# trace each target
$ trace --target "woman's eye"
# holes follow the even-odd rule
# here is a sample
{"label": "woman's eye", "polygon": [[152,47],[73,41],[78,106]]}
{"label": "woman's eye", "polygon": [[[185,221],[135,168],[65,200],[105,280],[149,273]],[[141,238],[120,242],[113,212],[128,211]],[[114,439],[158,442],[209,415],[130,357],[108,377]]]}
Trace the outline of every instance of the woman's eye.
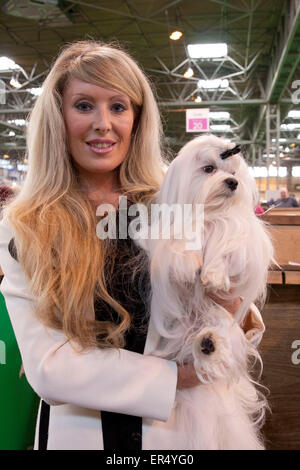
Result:
{"label": "woman's eye", "polygon": [[211,165],[210,165],[203,167],[203,171],[207,173],[212,173],[215,169],[215,167]]}
{"label": "woman's eye", "polygon": [[92,109],[92,105],[90,103],[86,102],[80,102],[75,105],[76,109],[78,109],[80,111],[88,111]]}
{"label": "woman's eye", "polygon": [[119,113],[120,113],[126,110],[127,109],[125,105],[121,103],[116,103],[112,105],[112,108],[114,112]]}

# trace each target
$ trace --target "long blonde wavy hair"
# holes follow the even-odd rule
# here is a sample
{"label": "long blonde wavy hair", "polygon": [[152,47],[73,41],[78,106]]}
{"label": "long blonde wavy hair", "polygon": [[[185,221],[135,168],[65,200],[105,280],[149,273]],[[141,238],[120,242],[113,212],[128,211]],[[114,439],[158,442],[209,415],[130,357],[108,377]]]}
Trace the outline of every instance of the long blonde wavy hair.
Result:
{"label": "long blonde wavy hair", "polygon": [[[34,297],[37,316],[46,326],[64,331],[66,337],[85,349],[92,346],[105,347],[124,347],[124,336],[130,325],[130,314],[108,294],[104,266],[108,248],[105,243],[97,238],[95,209],[82,189],[68,150],[67,136],[62,109],[62,97],[70,79],[75,78],[125,94],[130,98],[135,114],[134,133],[129,150],[119,169],[121,191],[133,201],[149,204],[159,189],[162,180],[161,133],[161,122],[156,102],[149,81],[134,60],[118,46],[105,44],[95,41],[80,41],[67,46],[60,53],[43,85],[43,91],[34,106],[29,119],[27,140],[29,168],[22,190],[4,212],[13,229],[18,258],[29,284],[30,289]],[[95,295],[105,301],[117,312],[119,320],[116,324],[108,321],[96,321],[94,307]]]}

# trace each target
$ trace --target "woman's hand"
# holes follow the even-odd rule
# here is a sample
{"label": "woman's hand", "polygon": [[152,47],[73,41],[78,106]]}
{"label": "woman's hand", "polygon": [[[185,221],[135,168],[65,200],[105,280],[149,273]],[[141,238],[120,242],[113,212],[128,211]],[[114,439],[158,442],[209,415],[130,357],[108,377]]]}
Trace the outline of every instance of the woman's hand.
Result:
{"label": "woman's hand", "polygon": [[190,388],[194,387],[200,384],[199,378],[197,376],[194,367],[194,365],[190,364],[187,364],[183,365],[179,365],[178,368],[178,373],[177,388],[178,390]]}

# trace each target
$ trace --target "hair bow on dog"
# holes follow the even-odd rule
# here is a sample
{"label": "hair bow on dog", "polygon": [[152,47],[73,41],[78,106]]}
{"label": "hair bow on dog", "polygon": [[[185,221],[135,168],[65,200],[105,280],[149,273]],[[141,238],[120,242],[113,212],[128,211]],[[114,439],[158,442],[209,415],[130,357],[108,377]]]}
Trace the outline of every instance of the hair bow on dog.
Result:
{"label": "hair bow on dog", "polygon": [[240,146],[236,145],[234,148],[227,150],[221,153],[220,156],[223,160],[231,156],[240,152],[241,150]]}

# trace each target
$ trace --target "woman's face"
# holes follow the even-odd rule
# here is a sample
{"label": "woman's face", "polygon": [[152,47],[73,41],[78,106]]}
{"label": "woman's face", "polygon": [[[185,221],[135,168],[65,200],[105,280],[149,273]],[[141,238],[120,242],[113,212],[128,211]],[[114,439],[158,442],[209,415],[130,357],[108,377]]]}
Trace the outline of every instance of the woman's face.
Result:
{"label": "woman's face", "polygon": [[81,175],[86,176],[97,173],[107,174],[114,171],[123,161],[129,149],[134,121],[134,111],[129,97],[118,92],[76,79],[71,79],[63,94],[63,113],[66,126],[69,148],[76,167]]}

